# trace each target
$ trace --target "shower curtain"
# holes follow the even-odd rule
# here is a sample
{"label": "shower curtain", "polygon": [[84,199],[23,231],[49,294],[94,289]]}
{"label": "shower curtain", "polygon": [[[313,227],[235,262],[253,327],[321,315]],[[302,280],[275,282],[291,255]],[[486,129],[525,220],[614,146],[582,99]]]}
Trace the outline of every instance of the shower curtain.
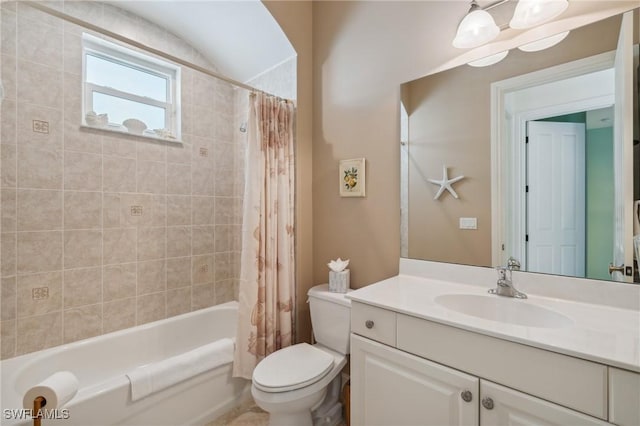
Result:
{"label": "shower curtain", "polygon": [[245,167],[245,184],[239,300],[239,318],[234,359],[233,376],[251,379],[256,364],[275,350],[291,345],[292,339],[295,285],[294,228],[294,163],[293,132],[294,106],[291,102],[261,93],[251,93],[248,126],[248,143]]}

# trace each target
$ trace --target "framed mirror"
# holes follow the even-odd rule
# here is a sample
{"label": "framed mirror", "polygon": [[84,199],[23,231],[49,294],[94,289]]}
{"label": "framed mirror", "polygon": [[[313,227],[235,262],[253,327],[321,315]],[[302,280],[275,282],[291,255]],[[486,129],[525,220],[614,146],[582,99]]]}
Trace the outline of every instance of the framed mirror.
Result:
{"label": "framed mirror", "polygon": [[[520,261],[523,270],[596,279],[640,282],[633,254],[633,203],[640,198],[638,84],[638,9],[633,12],[636,24],[623,23],[623,16],[616,16],[573,30],[558,44],[545,50],[530,52],[512,49],[503,61],[481,68],[464,65],[405,83],[401,88],[401,183],[401,256],[409,258],[489,267],[504,264],[511,255]],[[616,64],[622,60],[632,72],[627,86],[616,88]],[[446,190],[435,199],[443,180],[465,176],[451,185],[459,199]],[[609,263],[615,268],[623,265],[621,272],[609,271]],[[613,258],[616,250],[622,253],[622,258]],[[618,47],[621,39],[627,47]]]}

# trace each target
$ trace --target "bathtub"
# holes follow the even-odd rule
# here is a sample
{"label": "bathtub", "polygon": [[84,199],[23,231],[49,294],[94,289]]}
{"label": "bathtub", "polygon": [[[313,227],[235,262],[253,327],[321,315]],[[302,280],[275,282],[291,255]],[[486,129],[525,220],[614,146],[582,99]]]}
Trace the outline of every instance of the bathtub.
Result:
{"label": "bathtub", "polygon": [[[21,409],[23,394],[30,388],[57,371],[68,370],[75,374],[80,384],[78,393],[65,407],[68,411],[68,419],[44,420],[42,425],[141,425],[201,425],[213,420],[237,406],[250,401],[250,381],[231,377],[232,365],[228,364],[203,373],[135,402],[131,402],[130,383],[125,374],[136,367],[180,354],[225,337],[235,337],[237,318],[237,301],[224,304],[124,330],[21,356],[0,362],[2,425],[30,425],[33,421],[9,419],[8,409]],[[58,417],[67,417],[61,411]]]}

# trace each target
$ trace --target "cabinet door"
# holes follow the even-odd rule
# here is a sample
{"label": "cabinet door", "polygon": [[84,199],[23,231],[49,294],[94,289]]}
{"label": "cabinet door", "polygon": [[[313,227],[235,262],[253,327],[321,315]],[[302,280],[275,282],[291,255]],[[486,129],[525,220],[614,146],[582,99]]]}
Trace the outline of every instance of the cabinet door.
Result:
{"label": "cabinet door", "polygon": [[[479,379],[446,367],[425,360],[353,334],[351,338],[351,425],[381,426],[472,425],[478,425],[478,403]],[[471,398],[466,402],[461,395],[467,390]]]}
{"label": "cabinet door", "polygon": [[579,425],[583,426],[596,425],[608,425],[610,424],[601,420],[531,396],[481,379],[480,389],[481,403],[480,424],[484,426],[511,425],[533,425],[540,426],[555,425],[559,426],[570,425]]}

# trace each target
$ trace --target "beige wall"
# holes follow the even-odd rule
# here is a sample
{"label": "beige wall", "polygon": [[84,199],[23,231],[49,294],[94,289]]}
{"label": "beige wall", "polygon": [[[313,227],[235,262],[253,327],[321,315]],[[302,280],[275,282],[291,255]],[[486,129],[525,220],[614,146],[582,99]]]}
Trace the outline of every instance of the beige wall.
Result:
{"label": "beige wall", "polygon": [[[400,84],[428,74],[444,64],[456,64],[456,54],[449,46],[455,32],[455,26],[441,24],[458,22],[461,16],[455,2],[439,1],[411,2],[344,2],[320,1],[313,4],[314,94],[313,147],[313,283],[319,283],[327,281],[327,260],[338,257],[351,258],[352,287],[360,287],[398,273],[400,215],[399,210],[400,177],[399,116]],[[338,160],[358,157],[367,157],[367,198],[339,198],[338,193]],[[572,2],[571,10],[583,8],[589,19],[596,19],[637,6],[637,2],[613,2]],[[516,44],[503,38],[514,32],[507,31],[500,40],[499,49],[510,48]],[[577,19],[567,19],[561,25],[577,25]],[[482,52],[495,53],[489,48]]]}
{"label": "beige wall", "polygon": [[[241,183],[243,157],[233,140],[236,129],[233,125],[234,104],[232,86],[189,69],[182,68],[183,144],[167,143],[115,133],[80,128],[81,70],[81,29],[21,4],[2,2],[2,77],[6,96],[2,103],[1,176],[1,331],[2,359],[168,317],[234,299],[239,271]],[[140,18],[109,5],[71,2],[60,5],[65,11],[182,58],[211,68],[193,48],[178,38]],[[49,134],[32,132],[33,119],[48,121]],[[31,296],[33,288],[48,287],[49,297],[38,301]],[[131,215],[132,206],[142,206],[142,216]]]}
{"label": "beige wall", "polygon": [[[559,46],[536,53],[526,53],[516,49],[512,50],[507,58],[495,65],[483,68],[473,68],[465,65],[404,84],[403,99],[409,114],[409,200],[408,257],[420,259],[484,266],[491,266],[491,170],[490,147],[490,86],[493,82],[616,49],[621,17],[613,17],[573,31]],[[442,164],[449,165],[449,177],[464,175],[465,179],[453,185],[459,196],[457,200],[447,193],[443,194],[438,201],[432,200],[438,187],[428,182],[427,178],[440,179]],[[459,217],[477,217],[478,230],[459,230]]]}

